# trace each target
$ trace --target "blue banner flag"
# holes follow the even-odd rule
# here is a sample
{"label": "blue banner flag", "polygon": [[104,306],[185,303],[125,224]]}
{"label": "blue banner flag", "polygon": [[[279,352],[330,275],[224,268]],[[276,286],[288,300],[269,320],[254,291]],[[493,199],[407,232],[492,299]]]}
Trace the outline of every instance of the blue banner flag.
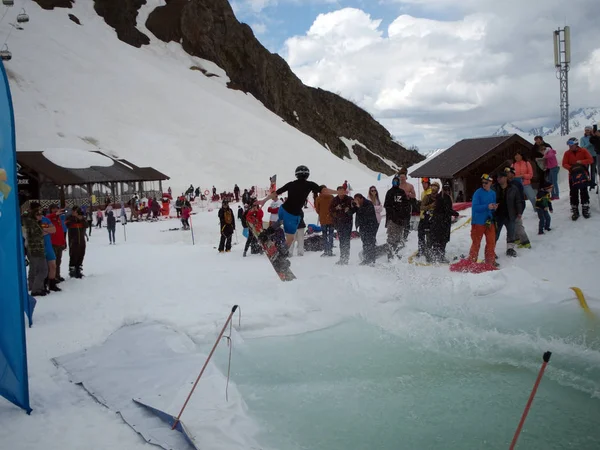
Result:
{"label": "blue banner flag", "polygon": [[14,114],[9,86],[4,66],[0,62],[0,269],[0,338],[0,395],[30,413],[29,396],[24,311],[31,311],[25,275],[24,250],[18,198]]}

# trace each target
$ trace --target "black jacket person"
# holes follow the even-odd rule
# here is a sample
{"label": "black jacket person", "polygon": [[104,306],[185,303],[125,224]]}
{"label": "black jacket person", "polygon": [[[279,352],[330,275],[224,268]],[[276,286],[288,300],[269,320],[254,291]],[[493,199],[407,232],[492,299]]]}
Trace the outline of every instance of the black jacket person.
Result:
{"label": "black jacket person", "polygon": [[400,177],[394,177],[391,187],[386,194],[384,205],[386,212],[386,220],[385,224],[387,231],[387,242],[389,250],[388,258],[392,258],[400,249],[404,248],[410,228],[411,208],[411,201],[405,191],[399,187],[400,181]]}
{"label": "black jacket person", "polygon": [[496,230],[496,242],[498,239],[503,227],[506,227],[507,235],[507,248],[506,255],[514,257],[517,256],[515,247],[516,233],[516,222],[517,216],[521,214],[522,210],[522,204],[520,194],[517,188],[508,182],[507,175],[505,171],[499,171],[496,177],[498,182],[492,187],[496,193],[496,201],[499,207],[495,210]]}
{"label": "black jacket person", "polygon": [[448,184],[444,184],[442,191],[435,196],[435,205],[432,212],[431,219],[430,228],[431,250],[428,258],[430,262],[447,262],[445,254],[446,246],[450,239],[452,217],[460,215],[452,208],[451,186]]}
{"label": "black jacket person", "polygon": [[223,251],[230,252],[231,250],[231,244],[232,236],[234,232],[235,228],[235,217],[233,212],[229,206],[228,201],[223,201],[222,207],[219,211],[218,215],[220,222],[220,228],[221,236],[219,245],[218,250],[221,254]]}
{"label": "black jacket person", "polygon": [[82,266],[86,250],[86,240],[88,239],[86,234],[87,222],[80,208],[74,207],[71,214],[66,220],[66,225],[68,229],[69,253],[70,258],[69,265],[69,270],[70,276],[77,278],[82,278]]}
{"label": "black jacket person", "polygon": [[360,264],[370,264],[375,262],[376,258],[376,234],[379,226],[376,215],[373,203],[360,194],[355,194],[354,199],[355,206],[353,208],[356,214],[356,226],[360,234],[360,236],[363,246],[363,260]]}

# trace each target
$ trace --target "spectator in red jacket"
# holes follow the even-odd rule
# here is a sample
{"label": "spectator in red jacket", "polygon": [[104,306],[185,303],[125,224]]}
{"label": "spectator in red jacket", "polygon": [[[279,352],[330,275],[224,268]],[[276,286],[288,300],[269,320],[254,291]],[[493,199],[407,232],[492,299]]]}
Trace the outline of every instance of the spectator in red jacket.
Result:
{"label": "spectator in red jacket", "polygon": [[577,220],[579,216],[579,201],[581,196],[582,213],[585,219],[590,217],[589,203],[590,199],[588,189],[588,185],[590,180],[589,173],[586,166],[593,164],[594,162],[593,158],[585,148],[579,147],[579,142],[577,138],[570,138],[567,142],[569,149],[563,154],[562,165],[569,173],[570,199],[572,214],[572,220]]}
{"label": "spectator in red jacket", "polygon": [[57,284],[65,280],[60,274],[60,271],[62,258],[62,254],[66,247],[66,238],[63,223],[65,219],[65,210],[59,208],[59,206],[55,204],[51,204],[49,208],[49,213],[47,217],[53,224],[56,230],[51,236],[51,242],[56,258],[56,268],[55,277]]}

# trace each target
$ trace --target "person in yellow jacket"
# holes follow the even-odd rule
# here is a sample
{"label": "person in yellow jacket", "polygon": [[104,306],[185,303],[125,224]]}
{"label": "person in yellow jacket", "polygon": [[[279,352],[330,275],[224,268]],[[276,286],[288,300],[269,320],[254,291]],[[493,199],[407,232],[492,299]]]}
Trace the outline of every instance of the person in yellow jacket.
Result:
{"label": "person in yellow jacket", "polygon": [[423,188],[423,193],[421,194],[420,215],[420,220],[418,226],[418,250],[417,257],[426,256],[426,249],[429,247],[427,243],[429,230],[430,230],[430,218],[427,212],[433,209],[434,204],[431,200],[431,195],[432,191],[431,186],[430,179],[426,177],[421,179],[421,183]]}

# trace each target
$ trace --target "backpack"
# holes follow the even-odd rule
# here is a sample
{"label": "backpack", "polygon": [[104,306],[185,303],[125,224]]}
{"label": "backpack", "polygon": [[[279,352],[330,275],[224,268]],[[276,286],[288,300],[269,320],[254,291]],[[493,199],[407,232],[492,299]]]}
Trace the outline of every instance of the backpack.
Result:
{"label": "backpack", "polygon": [[232,210],[230,209],[228,209],[224,211],[224,223],[228,225],[232,224],[233,222],[233,217]]}

